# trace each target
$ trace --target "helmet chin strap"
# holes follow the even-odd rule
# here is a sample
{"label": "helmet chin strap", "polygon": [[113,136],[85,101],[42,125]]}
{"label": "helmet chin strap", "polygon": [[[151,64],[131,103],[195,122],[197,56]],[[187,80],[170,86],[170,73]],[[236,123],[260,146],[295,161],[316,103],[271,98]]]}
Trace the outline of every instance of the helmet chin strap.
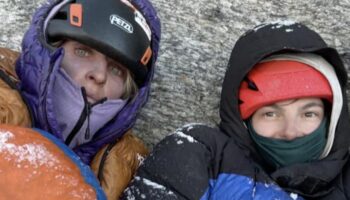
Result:
{"label": "helmet chin strap", "polygon": [[96,105],[104,103],[107,99],[107,97],[102,98],[94,103],[92,104],[89,102],[88,101],[85,87],[81,87],[82,94],[84,101],[84,112],[86,113],[87,119],[87,126],[85,132],[85,139],[87,140],[89,139],[91,134],[90,133],[90,116],[92,107]]}

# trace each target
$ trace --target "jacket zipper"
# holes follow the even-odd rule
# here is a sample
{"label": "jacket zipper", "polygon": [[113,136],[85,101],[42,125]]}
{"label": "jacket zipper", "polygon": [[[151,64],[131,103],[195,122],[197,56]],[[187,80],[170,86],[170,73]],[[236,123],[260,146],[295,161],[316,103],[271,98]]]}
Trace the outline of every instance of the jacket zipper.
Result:
{"label": "jacket zipper", "polygon": [[107,99],[108,98],[103,98],[100,100],[92,104],[89,103],[87,99],[86,92],[85,88],[83,87],[81,88],[84,101],[84,107],[77,122],[72,130],[69,134],[65,141],[65,143],[68,147],[69,146],[83,125],[86,119],[87,119],[87,127],[85,133],[85,138],[87,141],[90,137],[90,116],[92,107],[98,104],[100,104],[106,101]]}

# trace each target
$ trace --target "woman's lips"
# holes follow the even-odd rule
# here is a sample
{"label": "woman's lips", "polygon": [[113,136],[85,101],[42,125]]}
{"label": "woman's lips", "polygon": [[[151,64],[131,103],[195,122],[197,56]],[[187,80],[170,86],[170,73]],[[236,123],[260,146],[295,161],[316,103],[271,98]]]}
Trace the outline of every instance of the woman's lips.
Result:
{"label": "woman's lips", "polygon": [[97,101],[95,99],[88,96],[87,97],[87,101],[91,104],[95,103]]}
{"label": "woman's lips", "polygon": [[87,99],[90,104],[92,104],[96,102],[97,100],[98,102],[98,98],[97,98],[93,95],[87,91],[86,96]]}

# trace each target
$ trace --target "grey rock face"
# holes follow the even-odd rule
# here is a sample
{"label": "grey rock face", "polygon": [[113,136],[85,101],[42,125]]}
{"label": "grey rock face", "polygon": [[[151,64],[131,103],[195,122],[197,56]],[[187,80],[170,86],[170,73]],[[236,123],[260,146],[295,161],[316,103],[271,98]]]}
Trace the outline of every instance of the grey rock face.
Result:
{"label": "grey rock face", "polygon": [[[219,103],[221,86],[231,50],[237,38],[250,28],[262,23],[287,20],[300,21],[321,34],[328,44],[338,49],[348,68],[350,63],[350,0],[311,0],[307,1],[301,0],[266,0],[262,1],[254,0],[239,1],[235,0],[204,0],[200,1],[188,0],[171,1],[167,0],[151,0],[157,9],[162,22],[162,37],[159,58],[149,101],[141,113],[134,130],[150,147],[166,135],[172,132],[177,128],[188,123],[203,123],[213,126],[219,122]],[[43,0],[0,0],[0,45],[11,49],[20,50],[21,39],[28,25],[34,9],[44,2]]]}

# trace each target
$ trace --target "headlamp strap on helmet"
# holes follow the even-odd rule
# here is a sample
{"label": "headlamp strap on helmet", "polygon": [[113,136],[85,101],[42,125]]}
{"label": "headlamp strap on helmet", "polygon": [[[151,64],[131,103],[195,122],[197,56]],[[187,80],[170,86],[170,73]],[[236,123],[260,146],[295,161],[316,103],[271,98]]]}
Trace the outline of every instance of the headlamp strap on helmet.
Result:
{"label": "headlamp strap on helmet", "polygon": [[81,27],[82,25],[82,5],[77,3],[75,3],[70,5],[70,24],[74,26]]}
{"label": "headlamp strap on helmet", "polygon": [[145,52],[143,56],[142,57],[140,62],[145,66],[146,66],[150,59],[152,55],[152,51],[150,47],[148,47]]}

